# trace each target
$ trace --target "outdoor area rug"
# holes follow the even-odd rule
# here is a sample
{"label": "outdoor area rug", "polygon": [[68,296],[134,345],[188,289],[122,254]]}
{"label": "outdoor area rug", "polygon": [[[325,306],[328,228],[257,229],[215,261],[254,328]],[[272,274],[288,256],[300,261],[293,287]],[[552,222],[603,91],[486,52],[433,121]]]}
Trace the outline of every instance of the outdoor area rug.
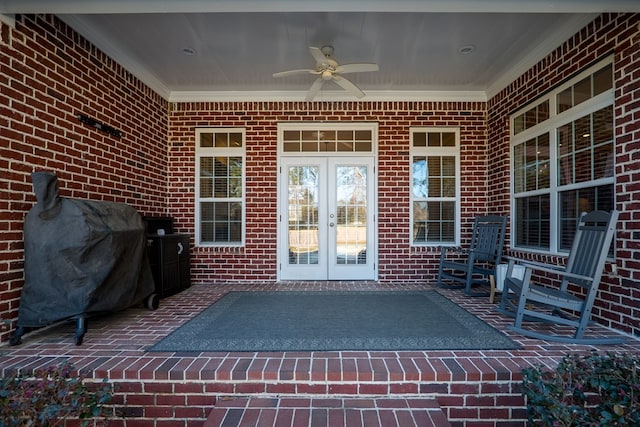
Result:
{"label": "outdoor area rug", "polygon": [[247,352],[270,351],[408,350],[460,350],[515,349],[520,346],[502,333],[434,291],[310,291],[252,292],[229,293],[149,349],[149,351],[176,352]]}

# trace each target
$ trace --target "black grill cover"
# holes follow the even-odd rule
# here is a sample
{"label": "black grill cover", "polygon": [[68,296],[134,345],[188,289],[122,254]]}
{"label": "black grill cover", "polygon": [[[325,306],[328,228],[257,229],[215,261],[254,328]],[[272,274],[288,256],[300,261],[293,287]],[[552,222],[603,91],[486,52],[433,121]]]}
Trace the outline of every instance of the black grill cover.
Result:
{"label": "black grill cover", "polygon": [[18,326],[27,327],[43,326],[59,320],[81,315],[122,310],[142,301],[154,292],[154,284],[146,253],[145,227],[139,214],[130,206],[121,203],[59,198],[56,174],[46,172],[37,172],[31,175],[38,202],[27,214],[24,228],[25,250],[25,284],[22,290],[19,311]]}

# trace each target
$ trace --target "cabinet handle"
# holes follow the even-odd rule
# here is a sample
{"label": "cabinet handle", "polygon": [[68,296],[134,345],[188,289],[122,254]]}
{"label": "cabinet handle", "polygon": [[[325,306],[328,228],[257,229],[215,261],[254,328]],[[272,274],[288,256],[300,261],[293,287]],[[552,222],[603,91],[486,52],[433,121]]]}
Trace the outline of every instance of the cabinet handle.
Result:
{"label": "cabinet handle", "polygon": [[184,249],[182,243],[180,242],[177,243],[178,251],[178,255],[181,255]]}

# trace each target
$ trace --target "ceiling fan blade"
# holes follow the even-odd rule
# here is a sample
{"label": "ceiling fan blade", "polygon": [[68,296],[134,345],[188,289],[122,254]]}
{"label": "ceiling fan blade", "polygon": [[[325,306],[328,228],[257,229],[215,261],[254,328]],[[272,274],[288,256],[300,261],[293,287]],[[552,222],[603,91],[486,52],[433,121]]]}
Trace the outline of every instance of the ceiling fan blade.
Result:
{"label": "ceiling fan blade", "polygon": [[321,77],[317,79],[316,79],[309,90],[305,98],[306,101],[310,101],[314,99],[315,97],[319,92],[324,82],[324,81]]}
{"label": "ceiling fan blade", "polygon": [[348,64],[340,65],[336,68],[335,72],[341,74],[351,73],[358,72],[371,72],[379,70],[378,64],[372,63],[359,63],[355,64]]}
{"label": "ceiling fan blade", "polygon": [[325,64],[327,63],[327,59],[326,57],[319,48],[315,47],[309,47],[310,52],[317,64]]}
{"label": "ceiling fan blade", "polygon": [[295,70],[292,70],[274,73],[272,76],[275,77],[283,77],[298,74],[318,74],[320,73],[315,70],[309,69],[299,69]]}
{"label": "ceiling fan blade", "polygon": [[361,98],[365,96],[364,92],[358,88],[355,84],[345,78],[335,75],[334,74],[333,79],[338,85],[358,98]]}

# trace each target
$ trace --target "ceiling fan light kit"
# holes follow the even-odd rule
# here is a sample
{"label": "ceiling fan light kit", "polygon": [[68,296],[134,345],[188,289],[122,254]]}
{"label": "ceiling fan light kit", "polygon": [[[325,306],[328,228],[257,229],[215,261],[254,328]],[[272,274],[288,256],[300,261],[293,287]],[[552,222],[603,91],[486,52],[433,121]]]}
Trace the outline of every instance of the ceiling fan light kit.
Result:
{"label": "ceiling fan light kit", "polygon": [[321,48],[313,47],[309,47],[310,54],[316,60],[316,65],[314,69],[304,69],[292,70],[275,73],[272,76],[278,78],[298,74],[313,74],[318,76],[307,93],[305,100],[309,101],[313,100],[320,91],[325,81],[333,81],[345,90],[359,99],[365,96],[364,92],[358,88],[355,84],[341,75],[349,73],[366,72],[378,71],[378,65],[374,63],[358,63],[341,65],[334,59],[333,54],[334,48],[331,46],[324,46]]}

